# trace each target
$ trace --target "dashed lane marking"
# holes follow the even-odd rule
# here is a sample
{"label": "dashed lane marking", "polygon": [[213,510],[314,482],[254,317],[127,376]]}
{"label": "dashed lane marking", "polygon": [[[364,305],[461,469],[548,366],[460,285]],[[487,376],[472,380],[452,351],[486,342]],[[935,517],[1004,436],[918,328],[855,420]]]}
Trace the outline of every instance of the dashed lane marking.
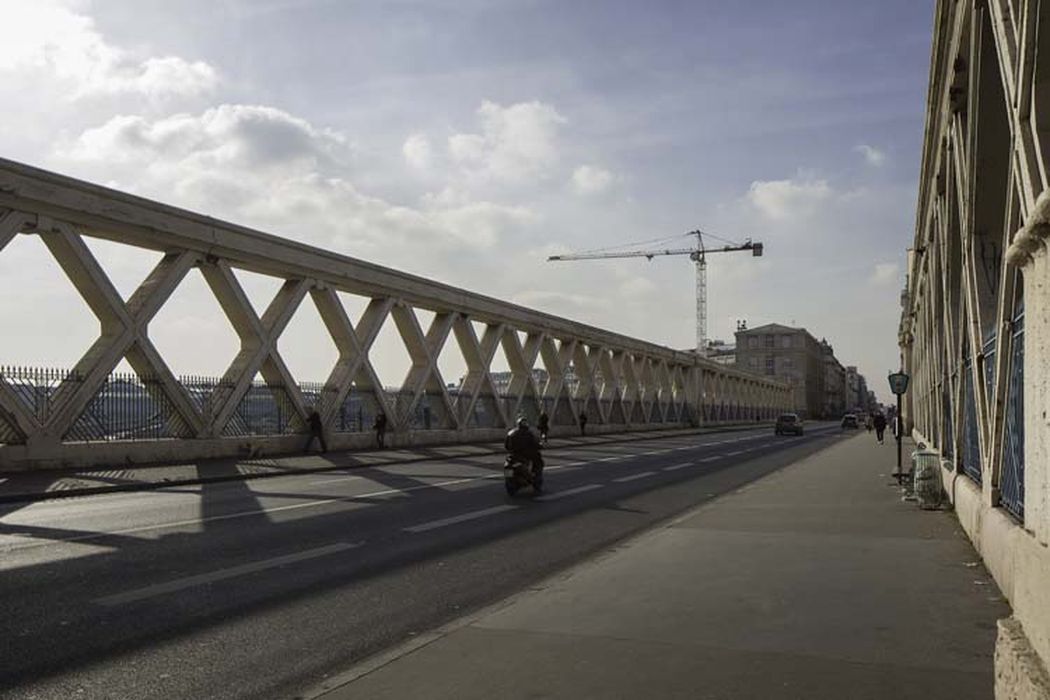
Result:
{"label": "dashed lane marking", "polygon": [[404,528],[405,532],[418,533],[425,532],[459,523],[478,519],[504,512],[517,509],[516,505],[505,504],[436,520],[409,527]]}
{"label": "dashed lane marking", "polygon": [[360,546],[363,543],[337,543],[326,546],[237,566],[221,569],[203,574],[189,576],[142,588],[96,599],[95,603],[109,608],[183,590],[189,588],[266,570],[333,554]]}
{"label": "dashed lane marking", "polygon": [[355,480],[363,478],[362,476],[356,475],[350,476],[343,476],[335,478],[324,479],[320,480],[315,480],[310,482],[311,485],[317,485],[340,482],[344,481]]}
{"label": "dashed lane marking", "polygon": [[665,467],[661,470],[668,472],[674,471],[693,466],[693,462],[685,462],[682,463]]}
{"label": "dashed lane marking", "polygon": [[603,488],[603,484],[588,484],[579,487],[542,495],[533,500],[544,502],[557,500],[590,491]]}
{"label": "dashed lane marking", "polygon": [[711,455],[713,456],[706,457],[699,460],[699,461],[704,463],[711,462],[724,458],[725,455]]}
{"label": "dashed lane marking", "polygon": [[644,478],[651,476],[655,474],[655,472],[649,471],[638,473],[615,479],[613,479],[613,482],[618,483],[624,483]]}

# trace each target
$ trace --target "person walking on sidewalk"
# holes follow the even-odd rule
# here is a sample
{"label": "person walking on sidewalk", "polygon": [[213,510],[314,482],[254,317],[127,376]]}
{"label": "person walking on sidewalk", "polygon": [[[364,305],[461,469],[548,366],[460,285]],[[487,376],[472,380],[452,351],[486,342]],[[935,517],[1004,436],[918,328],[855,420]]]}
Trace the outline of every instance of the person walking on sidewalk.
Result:
{"label": "person walking on sidewalk", "polygon": [[377,445],[380,449],[385,447],[385,434],[387,426],[387,418],[384,412],[381,411],[376,415],[373,428],[375,432]]}
{"label": "person walking on sidewalk", "polygon": [[311,447],[315,439],[319,441],[322,453],[327,453],[327,447],[324,432],[323,420],[317,410],[312,410],[307,419],[309,432],[309,437],[304,450],[308,451]]}
{"label": "person walking on sidewalk", "polygon": [[545,410],[540,413],[537,426],[540,436],[541,444],[547,446],[549,430],[549,416]]}
{"label": "person walking on sidewalk", "polygon": [[581,436],[585,436],[585,432],[588,419],[587,415],[585,411],[581,411],[579,415],[579,423],[581,431]]}
{"label": "person walking on sidewalk", "polygon": [[882,445],[884,441],[884,434],[887,424],[885,416],[881,412],[874,415],[873,424],[875,429],[877,441]]}

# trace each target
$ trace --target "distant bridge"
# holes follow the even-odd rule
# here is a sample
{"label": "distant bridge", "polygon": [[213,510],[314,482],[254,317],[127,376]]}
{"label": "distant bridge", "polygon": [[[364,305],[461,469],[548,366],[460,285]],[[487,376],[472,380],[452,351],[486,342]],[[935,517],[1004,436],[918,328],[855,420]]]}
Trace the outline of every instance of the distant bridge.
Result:
{"label": "distant bridge", "polygon": [[[434,444],[497,439],[520,413],[534,418],[546,409],[555,435],[577,430],[581,411],[589,416],[588,431],[611,432],[769,419],[790,406],[790,389],[781,383],[745,373],[685,353],[81,181],[0,159],[0,252],[18,234],[38,236],[100,323],[101,333],[75,366],[40,385],[30,372],[0,373],[0,470],[284,453],[302,450],[309,413],[316,410],[323,419],[331,448],[349,448],[370,445],[370,417],[381,411],[389,417],[392,444]],[[175,377],[148,334],[151,322],[189,272],[198,268],[240,340],[240,350],[222,377],[205,383]],[[305,297],[310,297],[340,354],[326,381],[310,389],[291,376],[276,343]],[[163,253],[163,258],[125,303],[83,240],[86,235]],[[394,393],[384,391],[368,355],[387,317],[391,317],[412,363],[400,388]],[[232,271],[236,268],[275,277],[284,282],[260,317]],[[437,357],[446,343],[456,342],[468,369],[461,386],[451,391],[438,368]],[[119,430],[105,426],[119,396],[133,397],[146,422],[141,431],[122,423]],[[371,300],[356,326],[352,323],[336,291],[358,294]],[[512,374],[506,390],[498,392],[489,367],[501,345]],[[125,358],[135,374],[117,378],[112,373]],[[415,309],[434,312],[429,327],[423,329]],[[532,370],[541,362],[548,376],[541,386]],[[262,411],[281,417],[276,420],[248,420]],[[272,408],[245,408],[251,402],[272,402]]]}

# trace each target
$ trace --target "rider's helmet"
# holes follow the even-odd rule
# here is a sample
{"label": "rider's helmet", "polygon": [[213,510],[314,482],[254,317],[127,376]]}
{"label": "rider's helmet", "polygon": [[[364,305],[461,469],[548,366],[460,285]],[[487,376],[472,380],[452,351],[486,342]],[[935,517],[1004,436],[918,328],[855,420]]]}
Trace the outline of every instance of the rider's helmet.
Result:
{"label": "rider's helmet", "polygon": [[519,417],[516,424],[518,428],[528,428],[528,421],[526,417],[522,416],[523,417]]}

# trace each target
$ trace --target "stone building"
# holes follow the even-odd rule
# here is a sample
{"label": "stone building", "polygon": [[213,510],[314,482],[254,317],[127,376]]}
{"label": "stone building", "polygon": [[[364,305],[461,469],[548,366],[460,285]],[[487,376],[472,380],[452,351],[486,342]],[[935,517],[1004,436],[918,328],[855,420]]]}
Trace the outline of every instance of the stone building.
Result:
{"label": "stone building", "polygon": [[825,391],[824,398],[823,416],[827,418],[837,418],[846,412],[846,370],[834,354],[833,347],[823,339],[821,343],[824,353],[824,366],[825,370],[824,387]]}
{"label": "stone building", "polygon": [[817,418],[825,416],[826,391],[825,386],[825,351],[823,345],[804,328],[794,328],[778,324],[769,324],[749,329],[742,328],[736,332],[736,364],[738,369],[783,380],[792,386],[794,411],[804,418]]}

